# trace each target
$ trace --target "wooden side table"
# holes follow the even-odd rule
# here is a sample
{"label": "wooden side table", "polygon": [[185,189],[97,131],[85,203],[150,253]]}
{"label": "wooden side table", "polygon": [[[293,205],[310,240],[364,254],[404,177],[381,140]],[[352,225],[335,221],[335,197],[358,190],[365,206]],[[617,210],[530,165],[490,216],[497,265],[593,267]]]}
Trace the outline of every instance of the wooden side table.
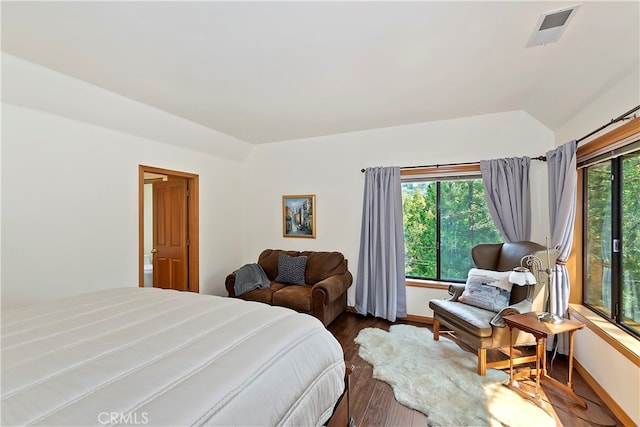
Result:
{"label": "wooden side table", "polygon": [[[543,409],[547,410],[543,401],[540,397],[540,382],[544,381],[570,395],[583,408],[587,407],[586,403],[573,392],[572,378],[573,364],[573,334],[578,330],[583,328],[584,324],[567,319],[563,323],[557,324],[542,322],[538,320],[538,313],[534,312],[506,316],[502,319],[509,328],[510,336],[510,375],[509,386],[527,399],[531,400]],[[513,365],[513,328],[532,334],[536,339],[536,368],[533,374],[536,378],[535,394],[533,395],[521,389],[514,378]],[[547,337],[565,332],[569,332],[569,349],[568,362],[569,366],[568,381],[566,385],[547,375],[546,356]]]}

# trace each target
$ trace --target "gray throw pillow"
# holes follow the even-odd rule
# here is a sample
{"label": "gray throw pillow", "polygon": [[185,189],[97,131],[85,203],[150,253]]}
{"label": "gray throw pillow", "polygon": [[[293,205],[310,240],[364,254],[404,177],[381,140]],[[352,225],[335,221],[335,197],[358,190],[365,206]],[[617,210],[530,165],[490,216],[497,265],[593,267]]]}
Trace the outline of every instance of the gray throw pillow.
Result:
{"label": "gray throw pillow", "polygon": [[495,312],[498,312],[509,305],[511,289],[512,285],[509,281],[510,272],[501,272],[472,268],[469,272],[464,292],[460,296],[457,301]]}
{"label": "gray throw pillow", "polygon": [[305,285],[305,276],[304,276],[307,260],[307,256],[302,256],[292,257],[281,252],[278,256],[278,273],[275,281],[284,284],[301,285]]}

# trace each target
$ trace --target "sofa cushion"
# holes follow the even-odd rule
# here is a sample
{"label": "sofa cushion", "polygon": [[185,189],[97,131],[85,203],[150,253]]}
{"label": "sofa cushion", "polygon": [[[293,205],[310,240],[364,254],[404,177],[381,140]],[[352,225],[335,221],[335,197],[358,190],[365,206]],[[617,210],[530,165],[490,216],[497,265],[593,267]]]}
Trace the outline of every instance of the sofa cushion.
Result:
{"label": "sofa cushion", "polygon": [[290,256],[298,256],[300,253],[297,251],[288,251],[277,249],[266,249],[262,251],[258,258],[258,264],[260,264],[270,280],[274,281],[278,274],[278,257],[281,252]]}
{"label": "sofa cushion", "polygon": [[466,304],[497,312],[509,305],[511,289],[512,285],[509,281],[510,271],[500,272],[473,268],[469,272],[464,292],[457,300]]}
{"label": "sofa cushion", "polygon": [[307,263],[307,256],[295,256],[297,257],[290,256],[284,253],[280,253],[278,256],[278,273],[275,281],[280,283],[294,285],[305,285],[305,270]]}
{"label": "sofa cushion", "polygon": [[286,286],[274,293],[272,301],[273,305],[277,305],[286,307],[303,312],[311,312],[311,295],[313,286],[309,285],[304,286]]}
{"label": "sofa cushion", "polygon": [[250,291],[239,296],[241,298],[245,300],[262,302],[268,304],[272,304],[273,296],[275,292],[286,286],[284,285],[272,282],[269,288],[258,289]]}
{"label": "sofa cushion", "polygon": [[299,254],[307,257],[307,268],[305,274],[306,283],[313,285],[331,276],[344,274],[347,270],[346,262],[343,254],[339,252],[322,252],[304,251]]}
{"label": "sofa cushion", "polygon": [[[463,330],[469,334],[484,338],[492,336],[493,331],[490,323],[495,315],[494,312],[455,301],[450,301],[442,299],[435,299],[429,301],[429,306],[434,312],[434,317],[444,323],[456,328]],[[440,315],[444,316],[441,319]]]}

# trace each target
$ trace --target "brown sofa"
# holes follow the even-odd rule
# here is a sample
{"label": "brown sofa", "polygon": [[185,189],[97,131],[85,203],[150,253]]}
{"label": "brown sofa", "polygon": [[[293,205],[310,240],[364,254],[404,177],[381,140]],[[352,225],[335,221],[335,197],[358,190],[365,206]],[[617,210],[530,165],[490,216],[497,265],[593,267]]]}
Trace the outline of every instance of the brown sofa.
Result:
{"label": "brown sofa", "polygon": [[[260,255],[257,262],[262,268],[271,282],[269,288],[253,290],[238,296],[242,299],[287,307],[303,313],[308,313],[316,317],[327,327],[338,315],[345,311],[347,300],[347,289],[351,286],[353,279],[352,275],[348,270],[347,261],[341,253],[335,252],[305,251],[301,252],[276,249],[266,249]],[[286,285],[275,281],[278,275],[278,257],[280,252],[293,257],[304,256],[308,257],[304,275],[306,285]],[[225,281],[225,285],[230,297],[236,297],[234,288],[235,272],[228,275]]]}

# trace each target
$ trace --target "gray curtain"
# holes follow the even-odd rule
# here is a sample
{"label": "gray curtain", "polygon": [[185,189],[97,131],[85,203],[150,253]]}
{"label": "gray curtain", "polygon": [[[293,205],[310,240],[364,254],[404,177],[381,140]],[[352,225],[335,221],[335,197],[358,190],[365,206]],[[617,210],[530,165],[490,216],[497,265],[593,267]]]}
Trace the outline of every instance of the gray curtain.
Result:
{"label": "gray curtain", "polygon": [[392,321],[406,317],[406,308],[405,259],[400,172],[400,167],[379,167],[365,169],[364,195],[358,268],[356,279],[356,312],[364,315],[369,314]]}
{"label": "gray curtain", "polygon": [[530,157],[508,158],[481,161],[480,166],[488,208],[496,227],[506,242],[513,242],[531,240],[531,205],[529,172],[530,166]]}
{"label": "gray curtain", "polygon": [[[568,273],[565,264],[571,252],[576,211],[577,178],[576,157],[576,141],[574,140],[561,146],[554,150],[547,152],[549,192],[549,199],[551,238],[551,246],[556,248],[559,252],[553,275],[550,291],[551,302],[549,311],[561,316],[565,316],[568,309],[570,290],[570,283]],[[558,338],[558,351],[563,354],[568,354],[568,337],[562,333]]]}

